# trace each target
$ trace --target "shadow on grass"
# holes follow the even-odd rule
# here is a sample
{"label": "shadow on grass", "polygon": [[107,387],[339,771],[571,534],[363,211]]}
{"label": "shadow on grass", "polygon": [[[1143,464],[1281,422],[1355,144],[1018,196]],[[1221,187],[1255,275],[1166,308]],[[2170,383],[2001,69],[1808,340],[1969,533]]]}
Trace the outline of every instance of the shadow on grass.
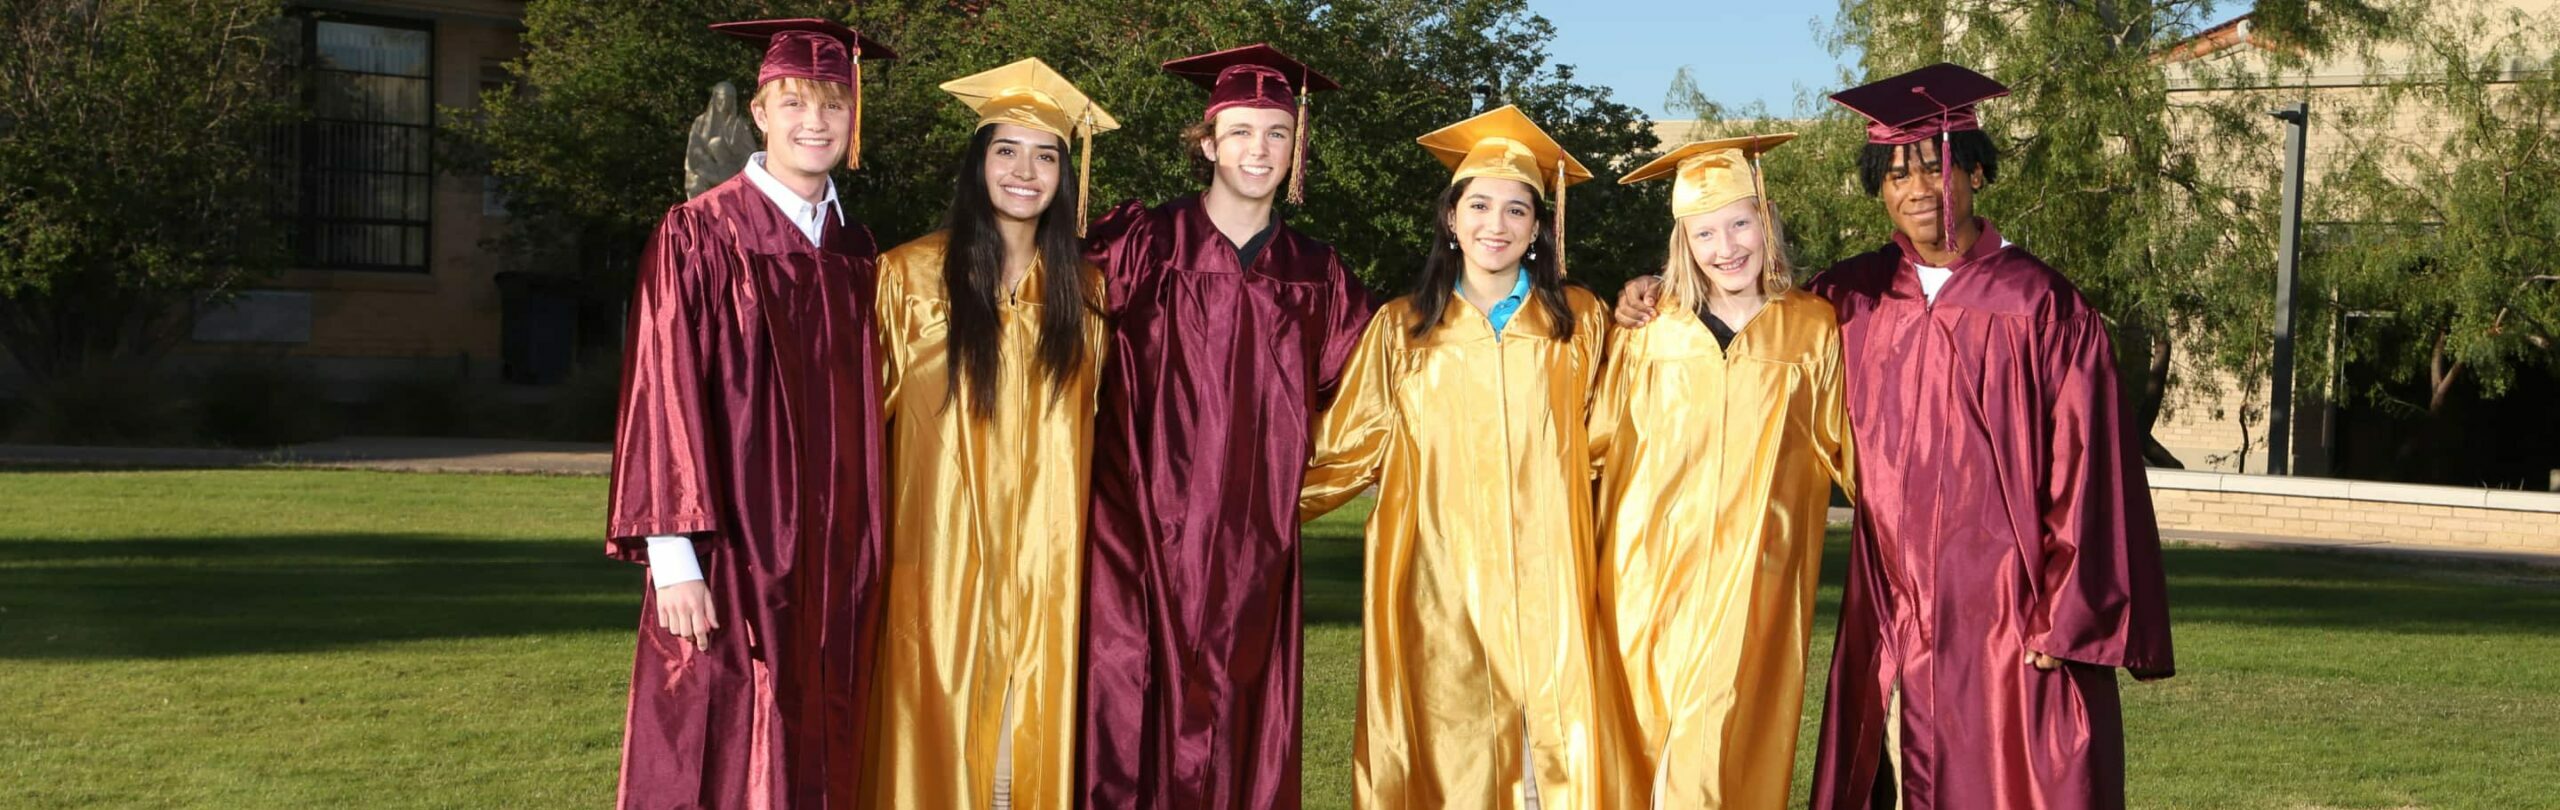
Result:
{"label": "shadow on grass", "polygon": [[604,559],[596,542],[563,540],[500,540],[385,533],[173,540],[0,541],[0,660],[166,658],[307,651],[376,643],[449,638],[524,636],[636,627],[641,568]]}
{"label": "shadow on grass", "polygon": [[[2179,546],[2164,550],[2174,621],[2286,628],[2424,634],[2560,633],[2560,572],[2471,561],[2424,561],[2306,551],[2261,550]],[[1356,626],[1360,619],[1362,535],[1356,521],[1308,526],[1303,561],[1307,622]],[[1822,566],[1816,635],[1827,641],[1832,635],[1849,542],[1846,530],[1831,531]]]}
{"label": "shadow on grass", "polygon": [[2520,567],[2462,561],[2416,561],[2320,552],[2174,547],[2166,550],[2173,620],[2326,630],[2348,630],[2420,634],[2541,633],[2560,631],[2560,573]]}
{"label": "shadow on grass", "polygon": [[[427,534],[371,533],[204,539],[0,540],[0,660],[164,658],[299,651],[428,639],[523,636],[633,628],[643,576],[639,568],[602,559],[597,543],[581,539],[498,540]],[[2177,622],[2423,634],[2560,632],[2560,573],[2471,563],[2430,563],[2305,552],[2173,547],[2166,552]],[[1307,624],[1357,627],[1361,613],[1362,534],[1356,513],[1308,526],[1302,566]],[[1816,636],[1829,640],[1846,558],[1847,535],[1834,531],[1824,557]]]}
{"label": "shadow on grass", "polygon": [[1301,573],[1303,622],[1309,626],[1324,625],[1358,626],[1361,622],[1364,539],[1359,522],[1317,524],[1308,526],[1302,537]]}

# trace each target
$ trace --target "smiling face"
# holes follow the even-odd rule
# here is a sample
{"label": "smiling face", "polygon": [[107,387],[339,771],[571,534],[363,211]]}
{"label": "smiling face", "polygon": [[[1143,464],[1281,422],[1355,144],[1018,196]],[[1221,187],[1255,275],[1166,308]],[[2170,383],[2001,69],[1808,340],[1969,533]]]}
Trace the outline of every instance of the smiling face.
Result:
{"label": "smiling face", "polygon": [[1756,197],[1746,197],[1715,210],[1682,218],[1679,225],[1691,257],[1704,276],[1711,291],[1727,295],[1741,294],[1758,290],[1767,267],[1766,237]]}
{"label": "smiling face", "polygon": [[1017,223],[1035,223],[1053,200],[1059,185],[1065,154],[1059,138],[1046,132],[1011,124],[997,123],[983,155],[983,179],[993,208],[1000,218]]}
{"label": "smiling face", "polygon": [[826,174],[844,160],[851,136],[851,114],[849,94],[845,85],[798,79],[778,79],[761,87],[750,108],[757,126],[763,134],[767,170],[784,179]]}
{"label": "smiling face", "polygon": [[1973,193],[1982,185],[1983,177],[1978,169],[1967,172],[1951,184],[1944,184],[1937,141],[1919,142],[1906,149],[1897,149],[1878,191],[1879,197],[1896,229],[1915,245],[1934,250],[1945,250],[1941,221],[1964,223],[1972,219]]}
{"label": "smiling face", "polygon": [[1473,179],[1447,215],[1447,223],[1451,236],[1458,244],[1470,272],[1497,272],[1518,266],[1533,243],[1539,227],[1535,189],[1518,180],[1478,177]]}
{"label": "smiling face", "polygon": [[1203,155],[1216,165],[1211,184],[1245,200],[1268,201],[1283,186],[1294,156],[1296,119],[1292,112],[1265,108],[1231,107],[1217,112],[1208,137],[1197,144]]}

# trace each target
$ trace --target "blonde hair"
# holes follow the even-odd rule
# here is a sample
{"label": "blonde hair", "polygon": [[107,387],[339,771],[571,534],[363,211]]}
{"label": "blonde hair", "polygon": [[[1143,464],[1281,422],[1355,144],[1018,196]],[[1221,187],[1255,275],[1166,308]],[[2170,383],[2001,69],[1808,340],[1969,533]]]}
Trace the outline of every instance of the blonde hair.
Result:
{"label": "blonde hair", "polygon": [[[1683,306],[1702,312],[1706,303],[1709,287],[1705,271],[1691,251],[1686,230],[1676,218],[1670,226],[1667,253],[1663,271],[1663,293],[1669,299],[1663,306]],[[1793,262],[1787,255],[1784,227],[1775,207],[1764,202],[1756,207],[1766,225],[1766,242],[1761,251],[1764,261],[1759,286],[1763,295],[1774,298],[1794,289]]]}
{"label": "blonde hair", "polygon": [[785,92],[797,94],[804,99],[823,104],[827,103],[850,104],[852,100],[850,86],[841,83],[794,77],[782,77],[765,83],[759,86],[751,101],[752,105],[763,106],[775,95]]}

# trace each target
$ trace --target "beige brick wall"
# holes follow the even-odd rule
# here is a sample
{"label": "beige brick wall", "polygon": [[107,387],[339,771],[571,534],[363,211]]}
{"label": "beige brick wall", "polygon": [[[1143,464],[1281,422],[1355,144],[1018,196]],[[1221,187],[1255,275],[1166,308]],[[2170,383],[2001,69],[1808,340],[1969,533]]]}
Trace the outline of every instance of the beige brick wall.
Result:
{"label": "beige brick wall", "polygon": [[2152,491],[2160,527],[2165,531],[2187,530],[2454,546],[2517,551],[2560,551],[2560,514],[2540,512],[2248,493],[2158,488]]}
{"label": "beige brick wall", "polygon": [[[2277,77],[2258,46],[2240,44],[2193,61],[2164,66],[2170,83],[2168,124],[2174,133],[2200,132],[2215,120],[2194,110],[2213,102],[2248,98],[2246,107],[2267,109],[2298,99],[2309,103],[2312,114],[2306,147],[2307,192],[2316,195],[2329,175],[2346,167],[2354,149],[2386,137],[2401,143],[2408,162],[2385,167],[2406,177],[2407,167],[2426,156],[2456,124],[2436,109],[2413,103],[2389,106],[2381,86],[2406,74],[2414,56],[2404,48],[2383,48],[2369,64],[2359,55],[2343,55]],[[2152,434],[2190,470],[2255,473],[2266,470],[2266,426],[2264,413],[2244,431],[2237,415],[2245,397],[2263,409],[2270,392],[2265,380],[2242,381],[2204,371],[2179,358],[2178,376],[2183,381]],[[2201,156],[2208,162],[2234,161],[2232,168],[2274,172],[2283,128],[2270,118],[2252,118],[2264,138],[2261,149]],[[2324,472],[2330,455],[2314,434],[2294,437],[2295,472]],[[2540,15],[2560,12],[2560,0],[2476,0],[2478,9]],[[2258,78],[2260,87],[2204,89],[2196,79],[2241,66]],[[2296,425],[2319,415],[2306,410],[2318,392],[2297,388]],[[2430,12],[2445,13],[2476,5],[2473,1],[2435,4]],[[2298,317],[2319,317],[2317,305],[2303,305]],[[2505,31],[2505,16],[2493,13],[2492,24]],[[2278,200],[2269,198],[2259,204],[2272,207]],[[2264,287],[2272,294],[2273,278]]]}
{"label": "beige brick wall", "polygon": [[[499,263],[483,243],[504,220],[484,216],[482,179],[472,175],[444,174],[436,178],[430,236],[432,264],[426,277],[310,270],[289,274],[279,286],[313,291],[313,341],[296,353],[341,356],[472,356],[477,369],[494,370],[500,346],[499,295],[494,282]],[[476,107],[484,61],[509,58],[521,51],[513,30],[448,18],[436,25],[434,95],[438,105],[463,109]]]}
{"label": "beige brick wall", "polygon": [[[500,259],[484,244],[507,224],[505,218],[485,214],[483,178],[473,174],[441,173],[434,181],[429,230],[430,262],[427,273],[393,273],[306,269],[289,269],[264,288],[310,292],[310,338],[308,343],[286,346],[191,343],[180,348],[184,354],[206,355],[282,353],[296,357],[448,360],[468,357],[466,365],[483,378],[496,374],[501,346],[500,296],[494,281]],[[477,106],[484,68],[522,53],[517,32],[522,4],[487,0],[385,0],[350,5],[353,11],[434,22],[432,96],[438,107],[468,110]]]}
{"label": "beige brick wall", "polygon": [[[2151,434],[2189,469],[2249,473],[2262,472],[2266,467],[2267,426],[2263,412],[2268,393],[2265,381],[2258,381],[2252,402],[2262,412],[2245,432],[2239,417],[2244,403],[2242,383],[2229,375],[2205,371],[2181,357],[2177,377],[2183,382],[2171,390]],[[2245,469],[2240,465],[2244,443],[2247,448]]]}

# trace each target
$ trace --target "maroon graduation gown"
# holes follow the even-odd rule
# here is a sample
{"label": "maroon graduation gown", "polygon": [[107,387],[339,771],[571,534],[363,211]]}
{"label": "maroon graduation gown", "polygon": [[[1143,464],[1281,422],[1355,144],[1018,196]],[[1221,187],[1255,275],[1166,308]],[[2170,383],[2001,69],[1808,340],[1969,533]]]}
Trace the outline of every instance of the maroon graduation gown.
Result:
{"label": "maroon graduation gown", "polygon": [[653,588],[644,596],[618,793],[625,808],[731,807],[854,808],[882,557],[881,442],[873,316],[877,249],[868,229],[831,218],[817,248],[743,174],[670,210],[642,257],[625,360],[611,493],[608,553],[642,563],[648,535],[691,534],[721,626],[700,653],[657,626]]}
{"label": "maroon graduation gown", "polygon": [[1310,449],[1310,431],[1374,305],[1332,248],[1275,222],[1267,244],[1248,268],[1193,197],[1151,209],[1125,202],[1093,226],[1087,256],[1106,272],[1113,340],[1099,396],[1087,570],[1080,806],[1116,810],[1283,810],[1299,807],[1301,666],[1298,493]]}
{"label": "maroon graduation gown", "polygon": [[[1810,283],[1810,290],[1832,301],[1841,320],[1848,405],[1860,457],[1858,509],[1813,787],[1813,808],[1869,808],[1892,789],[1882,755],[1891,689],[1901,689],[1904,805],[1919,810],[2121,808],[2125,769],[2115,667],[2145,679],[2168,676],[2173,668],[2159,541],[2143,467],[2117,386],[2111,345],[2098,314],[2065,278],[2020,247],[2007,246],[1988,224],[1932,303],[1924,295],[1905,240],[1842,262]],[[2075,663],[2045,673],[2023,663],[2029,648]]]}

